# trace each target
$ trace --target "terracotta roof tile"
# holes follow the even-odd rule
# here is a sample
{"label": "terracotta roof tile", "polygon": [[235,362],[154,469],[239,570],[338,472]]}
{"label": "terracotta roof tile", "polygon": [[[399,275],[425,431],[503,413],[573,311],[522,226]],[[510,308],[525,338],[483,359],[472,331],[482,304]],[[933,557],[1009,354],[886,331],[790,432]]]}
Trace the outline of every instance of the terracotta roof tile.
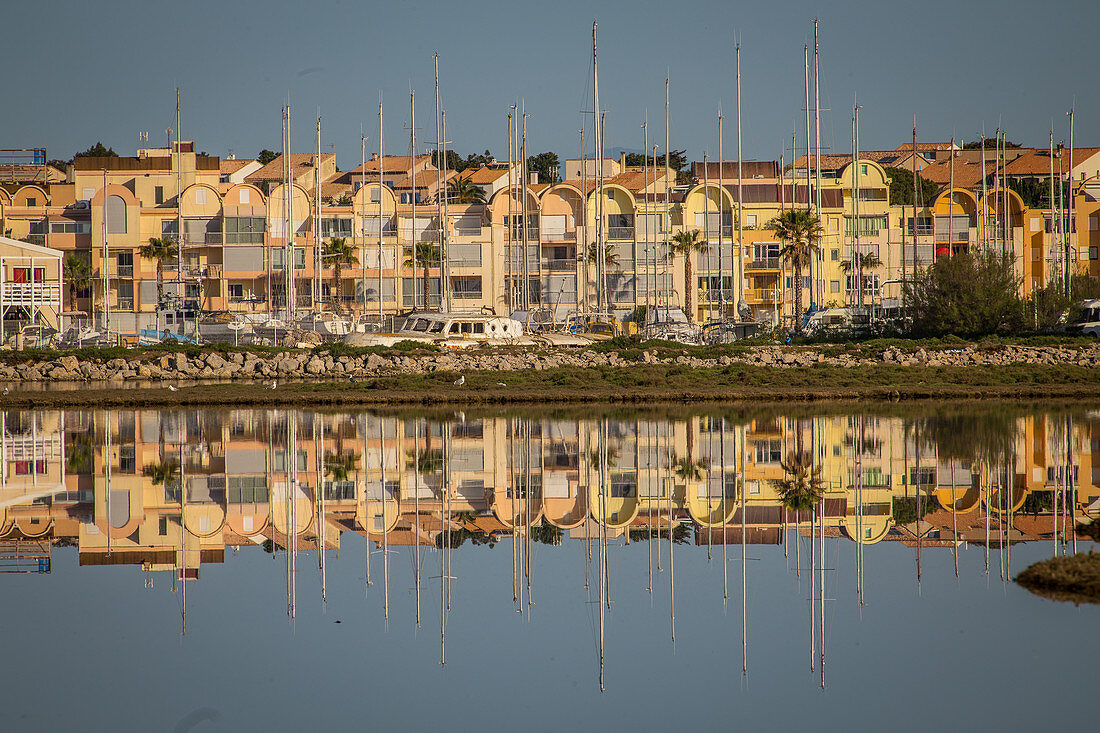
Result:
{"label": "terracotta roof tile", "polygon": [[[283,176],[282,163],[282,155],[280,155],[265,166],[246,177],[247,181],[281,181]],[[314,154],[310,153],[293,153],[290,157],[292,168],[292,176],[296,177],[302,174],[305,169],[312,169]],[[322,153],[322,161],[334,157],[335,153]]]}

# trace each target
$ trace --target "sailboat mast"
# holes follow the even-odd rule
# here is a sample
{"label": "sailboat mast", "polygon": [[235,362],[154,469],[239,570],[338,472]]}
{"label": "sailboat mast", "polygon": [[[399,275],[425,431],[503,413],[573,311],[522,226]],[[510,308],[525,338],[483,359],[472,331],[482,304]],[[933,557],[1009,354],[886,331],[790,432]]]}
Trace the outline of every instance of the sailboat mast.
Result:
{"label": "sailboat mast", "polygon": [[723,234],[724,222],[724,158],[723,135],[723,114],[719,106],[718,119],[718,145],[719,149],[718,192],[718,208],[719,212],[718,221],[718,281],[720,317],[723,322],[726,318],[726,312],[724,278]]}
{"label": "sailboat mast", "polygon": [[[811,189],[811,174],[813,169],[810,154],[810,101],[809,68],[808,45],[804,45],[804,79],[805,101],[806,145],[807,152],[806,159],[806,199],[807,211],[812,211],[811,197],[810,193]],[[793,150],[792,156],[796,154]]]}
{"label": "sailboat mast", "polygon": [[[319,311],[321,307],[321,275],[322,259],[320,226],[321,204],[321,178],[320,174],[321,156],[321,116],[318,114],[316,129],[316,156],[314,162],[314,215],[313,219],[314,231],[314,274],[311,300],[315,311]],[[339,298],[340,283],[337,282],[334,297]]]}
{"label": "sailboat mast", "polygon": [[505,229],[506,265],[508,288],[507,296],[509,313],[513,312],[519,304],[515,302],[516,287],[514,247],[513,246],[514,218],[514,190],[513,173],[514,163],[513,118],[515,110],[515,105],[513,105],[508,115],[508,206],[507,225]]}
{"label": "sailboat mast", "polygon": [[[665,177],[665,217],[664,228],[666,252],[668,252],[671,233],[670,150],[669,145],[670,135],[669,122],[670,118],[669,109],[669,97],[670,77],[666,72],[665,97],[665,153],[664,157]],[[665,297],[666,309],[666,318],[670,302],[672,273],[666,267],[666,271],[668,279]]]}
{"label": "sailboat mast", "polygon": [[[1069,267],[1069,255],[1073,249],[1073,236],[1075,232],[1073,185],[1074,161],[1074,110],[1072,106],[1068,113],[1069,121],[1069,157],[1068,176],[1069,180],[1068,201],[1068,229],[1066,236],[1067,274],[1064,285],[1066,298],[1072,298],[1072,271]],[[1074,539],[1076,539],[1076,533],[1074,533]]]}
{"label": "sailboat mast", "polygon": [[[647,283],[646,292],[646,302],[647,314],[652,308],[651,300],[653,284],[649,276],[651,251],[650,250],[649,223],[650,218],[648,206],[642,218],[643,230],[643,236],[645,244],[645,270]],[[649,186],[648,129],[648,111],[646,111],[645,119],[642,124],[643,138],[643,194]],[[647,201],[647,196],[642,201]]]}
{"label": "sailboat mast", "polygon": [[605,311],[603,240],[604,236],[603,227],[603,138],[603,128],[599,102],[598,63],[597,30],[597,24],[594,20],[592,27],[593,85],[593,115],[595,132],[594,139],[594,157],[597,184],[596,231],[597,299],[597,311]]}
{"label": "sailboat mast", "polygon": [[528,222],[529,215],[528,208],[528,176],[526,138],[526,125],[527,115],[524,102],[521,109],[522,126],[520,144],[520,152],[521,178],[520,187],[522,200],[521,201],[522,233],[521,240],[523,249],[522,258],[522,298],[524,309],[530,311],[531,302],[529,285],[530,281],[530,248]]}
{"label": "sailboat mast", "polygon": [[732,251],[736,254],[738,285],[738,302],[737,307],[739,319],[744,301],[744,277],[743,198],[742,138],[741,99],[740,47],[739,41],[735,47],[737,123],[738,188],[737,213],[738,235],[737,247]]}
{"label": "sailboat mast", "polygon": [[443,200],[441,226],[441,250],[440,254],[441,264],[441,287],[443,294],[443,306],[448,313],[451,309],[451,290],[449,256],[447,249],[449,229],[448,197],[446,189],[446,152],[446,111],[441,110],[441,127],[443,135],[442,151],[443,179]]}
{"label": "sailboat mast", "polygon": [[[176,201],[177,215],[176,219],[177,231],[177,255],[176,259],[178,308],[177,318],[182,320],[186,288],[183,282],[183,253],[184,235],[182,220],[182,152],[180,90],[176,87],[176,147],[175,151],[177,194]],[[109,295],[105,288],[104,297],[105,305],[109,299]],[[105,322],[104,326],[105,332],[109,334],[109,324]],[[106,197],[104,203],[104,211],[106,211]],[[289,117],[287,117],[287,124],[289,124]],[[180,333],[184,333],[181,326]],[[289,106],[286,113],[289,115]]]}
{"label": "sailboat mast", "polygon": [[[380,331],[384,330],[382,324],[384,303],[383,282],[383,236],[384,228],[383,219],[384,153],[384,136],[383,103],[380,98],[379,105],[379,165],[378,192],[379,196],[378,205],[378,299],[379,327]],[[394,294],[396,299],[397,288],[395,284]],[[365,158],[364,160],[364,176],[365,174]],[[394,270],[396,274],[396,261]]]}
{"label": "sailboat mast", "polygon": [[[410,147],[409,168],[411,215],[410,239],[411,243],[411,279],[413,296],[412,301],[412,309],[416,310],[416,300],[415,293],[418,281],[417,274],[417,246],[418,242],[416,212],[416,203],[417,193],[415,179],[416,166],[415,119],[415,92],[410,90]],[[424,292],[424,310],[428,310],[428,293]]]}
{"label": "sailboat mast", "polygon": [[[814,89],[815,159],[816,178],[815,183],[816,208],[819,217],[822,217],[822,192],[820,110],[819,57],[818,30],[818,19],[814,18],[814,56],[813,67]],[[819,277],[817,285],[818,295],[817,301],[820,305],[824,298],[824,280]],[[816,256],[819,267],[819,273],[823,260],[823,254],[821,248]]]}

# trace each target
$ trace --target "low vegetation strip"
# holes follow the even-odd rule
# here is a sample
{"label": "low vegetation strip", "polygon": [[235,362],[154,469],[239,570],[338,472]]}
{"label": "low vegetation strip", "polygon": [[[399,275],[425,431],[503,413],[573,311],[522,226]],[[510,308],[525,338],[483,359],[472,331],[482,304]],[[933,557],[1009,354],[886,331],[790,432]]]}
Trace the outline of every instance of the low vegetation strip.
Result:
{"label": "low vegetation strip", "polygon": [[1016,583],[1034,593],[1054,600],[1078,603],[1100,603],[1100,555],[1091,551],[1065,557],[1054,557],[1034,564],[1016,576]]}
{"label": "low vegetation strip", "polygon": [[89,384],[65,388],[61,385],[17,387],[0,398],[1,407],[22,407],[140,405],[342,405],[560,403],[645,403],[809,401],[950,399],[959,400],[982,398],[1023,399],[1066,398],[1089,402],[1100,398],[1100,369],[1072,364],[1021,364],[936,367],[883,364],[854,368],[824,364],[785,367],[738,363],[708,367],[666,362],[501,370],[458,371],[454,370],[406,371],[362,377],[347,374],[288,381],[281,375],[268,381]]}

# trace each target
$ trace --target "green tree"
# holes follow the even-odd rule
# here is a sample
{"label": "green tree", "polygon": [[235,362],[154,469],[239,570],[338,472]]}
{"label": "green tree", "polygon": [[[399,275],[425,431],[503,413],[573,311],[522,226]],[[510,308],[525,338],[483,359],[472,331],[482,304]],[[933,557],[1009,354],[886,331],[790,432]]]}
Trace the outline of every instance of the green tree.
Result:
{"label": "green tree", "polygon": [[864,278],[864,272],[868,270],[872,271],[882,266],[882,262],[875,253],[872,252],[856,253],[854,262],[848,258],[840,263],[840,269],[847,274],[851,274],[852,270],[856,270],[857,278],[856,285],[858,306],[864,306],[863,288]]}
{"label": "green tree", "polygon": [[694,262],[696,254],[709,251],[709,243],[700,239],[699,229],[689,231],[685,230],[673,236],[670,244],[669,257],[680,255],[684,257],[685,267],[685,310],[689,322],[695,322]]}
{"label": "green tree", "polygon": [[275,160],[278,156],[276,153],[268,149],[262,149],[257,156],[257,161],[262,165],[266,165]]}
{"label": "green tree", "polygon": [[820,250],[819,242],[822,234],[822,228],[819,217],[803,209],[789,209],[773,219],[767,226],[772,229],[783,245],[780,251],[780,257],[792,266],[794,281],[795,332],[800,333],[802,329],[802,268],[809,265],[814,257]]}
{"label": "green tree", "polygon": [[[444,157],[446,164],[446,168],[451,171],[459,172],[466,169],[468,166],[466,162],[458,153],[453,150],[448,149]],[[431,153],[431,164],[437,168],[441,168],[440,162],[439,151],[433,150]]]}
{"label": "green tree", "polygon": [[544,152],[529,157],[527,161],[528,170],[534,172],[538,172],[538,181],[541,183],[557,183],[559,179],[559,158],[554,152]]}
{"label": "green tree", "polygon": [[704,472],[708,467],[707,463],[701,459],[694,459],[689,456],[677,457],[674,462],[672,468],[673,473],[679,478],[686,481],[699,481],[703,479]]}
{"label": "green tree", "polygon": [[[1009,179],[1008,188],[1016,192],[1021,198],[1025,206],[1029,208],[1045,208],[1049,207],[1050,192],[1049,187],[1049,181],[1044,181],[1037,178],[1028,178],[1024,179]],[[991,188],[1000,183],[998,175],[991,172],[988,176],[988,184]]]}
{"label": "green tree", "polygon": [[1018,329],[1025,323],[1023,303],[1018,296],[1019,281],[1014,271],[1012,255],[988,250],[978,253],[966,253],[948,257],[938,257],[929,267],[917,270],[904,287],[906,300],[912,318],[911,331],[913,335],[942,336],[952,334],[966,338],[1005,333]]}
{"label": "green tree", "polygon": [[[423,306],[426,311],[429,304],[429,288],[430,284],[429,271],[431,267],[438,267],[441,262],[441,255],[438,245],[433,242],[416,242],[415,247],[415,263],[423,268]],[[413,267],[413,256],[404,259],[403,266],[408,267]]]}
{"label": "green tree", "polygon": [[[913,206],[913,173],[909,169],[894,167],[887,167],[885,171],[890,180],[889,193],[889,202],[893,205]],[[938,190],[937,184],[923,178],[918,173],[917,177],[919,190],[918,195],[921,202],[927,204],[933,200]]]}
{"label": "green tree", "polygon": [[97,143],[86,150],[79,152],[74,155],[74,159],[88,157],[119,157],[117,153],[111,148],[104,146],[101,141],[97,141]]}
{"label": "green tree", "polygon": [[159,314],[164,302],[163,266],[166,261],[175,260],[178,256],[179,251],[177,243],[173,239],[166,237],[160,238],[152,237],[139,250],[140,257],[150,260],[155,260],[156,264],[157,288],[157,318],[159,327]]}
{"label": "green tree", "polygon": [[456,176],[447,182],[446,187],[446,192],[447,200],[452,203],[465,204],[484,204],[486,199],[484,190],[480,187],[472,183],[468,176]]}
{"label": "green tree", "polygon": [[550,524],[544,520],[537,524],[532,526],[530,531],[532,541],[551,546],[558,546],[562,544],[563,536],[563,530]]}
{"label": "green tree", "polygon": [[85,288],[91,283],[91,267],[83,257],[71,252],[65,256],[63,263],[63,277],[68,287],[69,301],[68,305],[70,311],[77,311],[77,297],[80,290]]}
{"label": "green tree", "polygon": [[[983,148],[983,141],[980,139],[974,141],[968,142],[963,145],[963,150],[974,150]],[[998,145],[997,138],[984,138],[984,149],[995,149]],[[1006,140],[1003,145],[1007,149],[1017,149],[1021,147],[1021,144]]]}
{"label": "green tree", "polygon": [[334,271],[334,283],[333,296],[335,303],[341,304],[341,288],[343,267],[351,265],[358,265],[359,261],[355,253],[355,248],[347,243],[346,237],[335,237],[323,244],[322,259],[331,265]]}

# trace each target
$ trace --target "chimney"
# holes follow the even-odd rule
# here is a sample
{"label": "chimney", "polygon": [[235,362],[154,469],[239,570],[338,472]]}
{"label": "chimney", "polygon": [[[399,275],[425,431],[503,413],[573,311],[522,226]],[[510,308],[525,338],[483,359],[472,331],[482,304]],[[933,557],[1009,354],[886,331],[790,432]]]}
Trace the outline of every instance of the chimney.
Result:
{"label": "chimney", "polygon": [[538,172],[529,172],[529,179],[528,184],[533,185],[538,183]]}
{"label": "chimney", "polygon": [[621,151],[619,159],[620,172],[626,171],[626,155],[625,151]]}

